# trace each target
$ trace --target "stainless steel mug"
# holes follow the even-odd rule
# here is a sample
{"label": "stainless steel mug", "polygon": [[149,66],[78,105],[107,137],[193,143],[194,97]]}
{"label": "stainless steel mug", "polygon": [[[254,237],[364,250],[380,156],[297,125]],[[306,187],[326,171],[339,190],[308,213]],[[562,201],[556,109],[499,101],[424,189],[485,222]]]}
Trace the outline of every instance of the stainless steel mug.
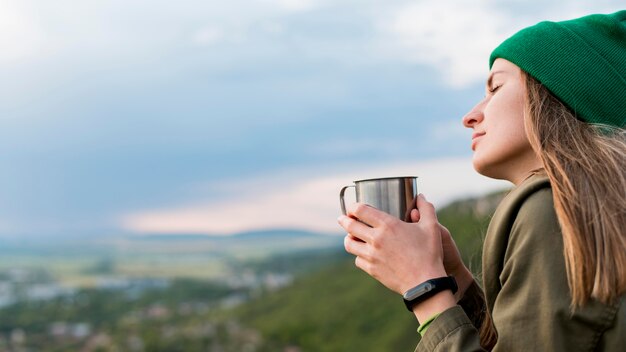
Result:
{"label": "stainless steel mug", "polygon": [[342,212],[346,216],[346,209],[344,196],[347,188],[351,187],[355,188],[357,202],[365,203],[377,209],[385,212],[397,217],[403,221],[410,222],[410,213],[412,209],[416,208],[417,194],[417,177],[413,176],[405,177],[392,177],[360,180],[354,181],[354,185],[344,186],[339,193]]}

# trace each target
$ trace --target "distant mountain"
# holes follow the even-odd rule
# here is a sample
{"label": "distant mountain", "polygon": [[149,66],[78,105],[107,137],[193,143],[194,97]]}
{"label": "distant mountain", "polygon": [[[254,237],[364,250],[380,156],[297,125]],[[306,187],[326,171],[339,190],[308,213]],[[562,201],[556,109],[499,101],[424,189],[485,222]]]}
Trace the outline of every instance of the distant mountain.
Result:
{"label": "distant mountain", "polygon": [[150,240],[192,241],[197,240],[202,241],[211,240],[228,241],[233,240],[256,239],[278,238],[282,237],[287,238],[324,238],[333,237],[333,235],[323,234],[301,229],[290,229],[278,228],[276,229],[269,229],[246,231],[228,235],[208,234],[178,234],[174,233],[158,234],[153,234],[141,236],[129,236],[133,239]]}
{"label": "distant mountain", "polygon": [[[108,243],[108,247],[122,249],[126,252],[132,251],[137,254],[150,254],[159,253],[164,255],[172,251],[186,255],[205,256],[209,255],[215,258],[231,259],[235,261],[256,260],[260,258],[267,258],[271,256],[327,249],[342,250],[343,236],[335,235],[326,235],[298,229],[272,229],[268,230],[249,231],[227,236],[176,234],[172,234],[141,236],[131,236],[118,240],[112,240]],[[102,245],[98,248],[106,247]]]}
{"label": "distant mountain", "polygon": [[224,236],[224,238],[243,239],[272,238],[278,238],[282,237],[289,238],[320,238],[318,237],[326,238],[333,235],[322,234],[304,230],[296,229],[268,229],[266,230],[250,231],[238,233],[230,236]]}

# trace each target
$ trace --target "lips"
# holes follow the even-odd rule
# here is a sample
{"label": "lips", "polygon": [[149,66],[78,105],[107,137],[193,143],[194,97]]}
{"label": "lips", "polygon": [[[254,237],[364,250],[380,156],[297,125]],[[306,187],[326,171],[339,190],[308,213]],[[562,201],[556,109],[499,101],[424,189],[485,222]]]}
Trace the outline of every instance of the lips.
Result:
{"label": "lips", "polygon": [[481,136],[485,135],[485,132],[475,132],[472,136],[472,140],[473,140]]}
{"label": "lips", "polygon": [[472,136],[471,150],[472,149],[474,152],[478,139],[486,134],[485,132],[475,132]]}

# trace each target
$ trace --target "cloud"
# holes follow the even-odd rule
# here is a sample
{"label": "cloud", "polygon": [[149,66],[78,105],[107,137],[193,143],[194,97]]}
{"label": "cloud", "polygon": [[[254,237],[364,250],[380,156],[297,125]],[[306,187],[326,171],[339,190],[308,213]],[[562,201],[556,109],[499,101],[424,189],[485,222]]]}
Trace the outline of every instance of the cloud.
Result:
{"label": "cloud", "polygon": [[[492,180],[477,174],[472,168],[470,159],[465,158],[451,158],[422,162],[411,162],[400,164],[380,165],[374,168],[365,166],[354,166],[354,170],[341,172],[315,177],[277,175],[273,178],[252,181],[240,180],[224,186],[231,190],[234,183],[239,183],[239,188],[225,201],[200,203],[171,208],[141,211],[122,217],[121,222],[123,228],[136,233],[179,233],[220,234],[225,235],[243,231],[264,228],[299,228],[328,233],[341,233],[340,229],[336,223],[336,219],[340,212],[338,197],[339,189],[355,180],[373,177],[384,177],[398,175],[418,175],[418,190],[425,194],[429,200],[439,207],[457,198],[482,194],[489,191],[508,187],[508,182]],[[263,183],[264,187],[255,187]]]}
{"label": "cloud", "polygon": [[[422,64],[432,67],[441,73],[444,83],[452,87],[462,88],[485,79],[488,68],[488,59],[491,51],[504,40],[519,30],[543,20],[560,21],[578,17],[593,13],[610,13],[621,9],[616,1],[602,1],[598,2],[576,1],[549,3],[523,3],[514,1],[500,2],[489,0],[468,1],[464,0],[448,0],[446,1],[431,1],[409,2],[388,10],[384,10],[375,18],[380,52],[385,53],[389,58],[412,63]],[[541,11],[537,11],[537,7],[541,7]]]}
{"label": "cloud", "polygon": [[18,237],[14,234],[18,231],[18,228],[4,219],[0,219],[0,237],[3,238]]}
{"label": "cloud", "polygon": [[510,25],[514,21],[511,14],[497,10],[486,1],[471,2],[460,0],[435,1],[412,3],[396,9],[386,18],[379,21],[377,26],[387,52],[408,61],[433,66],[444,75],[444,83],[456,87],[462,87],[483,79],[487,71],[487,60],[490,52],[515,26]]}
{"label": "cloud", "polygon": [[305,11],[313,9],[316,5],[316,1],[310,0],[279,0],[275,2],[286,10],[293,11]]}
{"label": "cloud", "polygon": [[26,9],[22,4],[13,2],[4,1],[0,3],[0,49],[0,64],[15,63],[25,59],[34,57],[41,52],[43,41],[43,34],[39,24],[32,10]]}
{"label": "cloud", "polygon": [[[255,227],[297,226],[333,231],[338,210],[337,193],[339,186],[366,175],[420,174],[422,189],[437,203],[448,194],[456,195],[475,187],[453,177],[463,175],[481,185],[466,159],[464,169],[407,162],[408,169],[355,167],[353,172],[321,174],[313,168],[360,157],[375,161],[401,158],[416,150],[428,156],[459,155],[462,125],[444,122],[470,107],[469,90],[443,91],[449,86],[461,86],[484,79],[489,50],[513,31],[544,19],[559,20],[594,12],[611,12],[624,5],[616,0],[542,2],[467,0],[384,1],[258,0],[157,2],[145,0],[74,1],[0,0],[0,74],[7,83],[0,90],[0,118],[4,122],[0,135],[4,164],[1,187],[3,212],[13,230],[29,232],[98,232],[97,226],[110,226],[109,215],[131,208],[139,210],[124,218],[125,227],[139,232],[184,231],[227,233]],[[194,202],[180,203],[186,197],[185,188],[226,176],[246,185],[244,193],[236,183],[217,183],[219,202],[213,191],[193,192]],[[278,172],[255,182],[243,176],[288,167],[308,165],[311,174]],[[379,124],[369,122],[384,117],[399,133]],[[370,134],[381,137],[374,149],[367,138]],[[430,180],[442,180],[440,192]],[[419,123],[415,134],[406,130]],[[153,172],[157,164],[163,172]]]}
{"label": "cloud", "polygon": [[207,26],[197,31],[193,37],[193,42],[199,46],[208,46],[214,44],[218,42],[222,39],[224,35],[222,29],[215,26]]}
{"label": "cloud", "polygon": [[434,143],[438,144],[442,142],[458,140],[460,139],[467,140],[469,145],[469,134],[468,130],[462,123],[460,119],[445,120],[436,122],[430,126],[430,131],[429,136],[433,139]]}
{"label": "cloud", "polygon": [[311,10],[318,7],[322,1],[316,0],[264,0],[261,2],[267,3],[276,8],[290,12],[302,12]]}
{"label": "cloud", "polygon": [[307,152],[314,156],[328,157],[366,155],[392,155],[401,153],[412,147],[408,141],[397,139],[393,140],[385,139],[378,139],[370,137],[371,138],[358,138],[348,139],[344,138],[325,141],[322,143],[311,144]]}

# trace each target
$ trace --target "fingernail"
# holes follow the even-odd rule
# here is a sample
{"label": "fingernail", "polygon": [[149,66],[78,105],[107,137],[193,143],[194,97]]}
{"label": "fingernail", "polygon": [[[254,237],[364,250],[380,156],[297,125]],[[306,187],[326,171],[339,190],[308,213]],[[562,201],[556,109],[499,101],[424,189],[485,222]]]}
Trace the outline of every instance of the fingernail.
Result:
{"label": "fingernail", "polygon": [[425,200],[426,200],[426,196],[425,198],[424,194],[420,193],[419,196],[420,197]]}

